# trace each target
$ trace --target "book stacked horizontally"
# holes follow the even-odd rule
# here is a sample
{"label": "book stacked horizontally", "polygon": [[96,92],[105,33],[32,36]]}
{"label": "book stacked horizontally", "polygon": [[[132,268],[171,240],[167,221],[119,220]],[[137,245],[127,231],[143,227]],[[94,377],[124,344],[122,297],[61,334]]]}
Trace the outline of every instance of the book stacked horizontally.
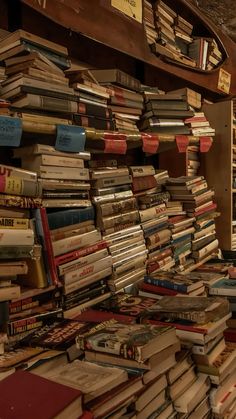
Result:
{"label": "book stacked horizontally", "polygon": [[51,208],[72,207],[87,207],[91,206],[91,202],[89,198],[89,191],[90,187],[89,180],[89,170],[85,166],[85,161],[90,160],[90,153],[86,152],[72,153],[57,151],[55,147],[41,144],[37,144],[32,146],[19,148],[14,150],[14,158],[21,158],[21,165],[24,169],[33,170],[37,173],[39,185],[42,190],[42,203],[43,207]]}
{"label": "book stacked horizontally", "polygon": [[201,95],[188,88],[185,88],[164,94],[156,94],[145,92],[145,108],[139,126],[142,131],[149,131],[161,134],[174,134],[188,135],[192,132],[185,123],[185,119],[193,117],[194,113],[191,106],[195,105],[198,109],[201,105]]}
{"label": "book stacked horizontally", "polygon": [[219,215],[216,211],[217,207],[213,200],[215,192],[209,189],[206,180],[201,176],[197,177],[190,177],[170,178],[166,184],[166,188],[170,193],[172,200],[182,201],[183,205],[188,217],[195,218],[194,225],[196,231],[190,233],[192,236],[192,251],[191,256],[194,260],[194,265],[204,262],[206,258],[209,259],[213,253],[217,251],[218,247],[218,241],[215,235],[215,217]]}
{"label": "book stacked horizontally", "polygon": [[188,21],[178,14],[175,19],[174,24],[175,41],[181,52],[184,56],[188,56],[189,46],[193,41],[192,34],[193,29],[193,25]]}
{"label": "book stacked horizontally", "polygon": [[204,295],[205,289],[205,285],[203,280],[201,277],[201,273],[195,276],[193,272],[185,275],[178,274],[172,271],[166,272],[161,270],[151,274],[147,274],[144,278],[144,283],[140,290],[150,293],[150,298],[154,294],[157,298],[161,298],[161,296],[172,296],[179,295],[183,294],[187,296],[199,296]]}
{"label": "book stacked horizontally", "polygon": [[105,322],[97,327],[88,328],[87,332],[78,335],[77,342],[78,348],[85,351],[85,357],[86,361],[99,362],[106,365],[124,367],[130,374],[129,378],[125,383],[114,388],[109,392],[100,397],[85,403],[85,407],[93,413],[95,417],[104,417],[108,414],[128,406],[132,412],[138,418],[148,417],[153,413],[157,411],[170,416],[173,412],[173,406],[167,395],[167,383],[165,372],[176,364],[175,357],[175,353],[180,349],[180,345],[175,333],[174,329],[167,327],[158,327],[147,325],[126,325],[113,321]]}
{"label": "book stacked horizontally", "polygon": [[75,91],[77,97],[78,107],[77,112],[73,114],[73,120],[75,124],[85,127],[92,127],[101,130],[114,130],[114,126],[111,109],[108,105],[108,100],[110,97],[110,90],[100,85],[89,70],[68,70],[66,74],[70,81],[70,85]]}
{"label": "book stacked horizontally", "polygon": [[140,93],[140,88],[141,86],[139,80],[117,69],[112,69],[108,70],[91,70],[91,72],[101,85],[105,86],[109,89],[110,97],[110,105],[113,114],[115,129],[121,132],[137,133],[138,129],[135,123],[139,120],[143,107],[143,97]]}
{"label": "book stacked horizontally", "polygon": [[[107,284],[106,279],[111,273],[112,258],[108,255],[107,244],[102,240],[100,232],[95,228],[94,219],[95,216],[93,206],[81,209],[65,209],[57,211],[54,210],[45,215],[49,226],[45,226],[43,233],[47,238],[46,249],[49,245],[48,254],[50,268],[57,279],[58,276],[63,285],[63,304],[64,316],[68,318],[76,316],[82,309],[94,304],[107,297]],[[44,218],[45,212],[44,208],[39,215]]]}
{"label": "book stacked horizontally", "polygon": [[204,112],[196,112],[198,111],[194,112],[194,116],[189,118],[185,119],[185,123],[189,128],[190,130],[192,135],[201,137],[202,136],[207,136],[211,137],[215,135],[215,129],[210,126],[210,124],[205,115]]}
{"label": "book stacked horizontally", "polygon": [[[53,124],[57,123],[68,124],[68,115],[77,111],[77,104],[73,89],[69,87],[69,80],[65,77],[64,70],[70,66],[68,59],[68,52],[66,48],[62,46],[24,31],[19,30],[11,34],[1,41],[0,52],[0,58],[5,64],[6,68],[7,80],[2,83],[2,97],[11,101],[12,107],[22,111],[22,118],[27,124],[40,123]],[[31,113],[37,113],[37,121]]]}
{"label": "book stacked horizontally", "polygon": [[91,169],[92,188],[93,202],[96,207],[96,223],[103,235],[103,239],[107,242],[112,259],[113,272],[109,282],[110,289],[113,291],[123,288],[134,283],[142,278],[145,272],[146,252],[147,254],[142,230],[139,224],[139,214],[136,201],[131,188],[132,179],[126,166],[118,167],[115,160],[111,161],[107,160],[102,163],[107,166]]}

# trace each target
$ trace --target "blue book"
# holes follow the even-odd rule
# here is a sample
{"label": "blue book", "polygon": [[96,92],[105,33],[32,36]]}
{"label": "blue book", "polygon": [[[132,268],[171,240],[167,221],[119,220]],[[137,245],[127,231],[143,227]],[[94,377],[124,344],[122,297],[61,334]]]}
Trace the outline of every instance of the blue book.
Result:
{"label": "blue book", "polygon": [[58,54],[52,51],[42,47],[40,47],[28,41],[23,40],[22,43],[25,47],[25,49],[29,51],[30,52],[35,51],[43,54],[47,58],[59,67],[64,70],[65,70],[70,68],[70,61],[64,56],[58,53]]}
{"label": "blue book", "polygon": [[166,278],[161,278],[161,274],[159,278],[158,279],[158,274],[159,273],[155,274],[155,278],[151,276],[146,275],[144,278],[144,282],[147,283],[161,287],[169,289],[176,291],[180,293],[187,293],[191,291],[201,287],[202,285],[202,281],[198,280],[194,281],[187,278],[183,276],[183,279],[171,277],[171,273],[170,275],[170,279]]}
{"label": "blue book", "polygon": [[209,290],[209,294],[214,295],[222,295],[232,297],[232,296],[236,296],[236,280],[234,279],[225,278],[221,279],[211,286]]}
{"label": "blue book", "polygon": [[94,220],[95,218],[95,212],[93,207],[91,205],[91,207],[80,209],[67,209],[65,210],[48,213],[48,221],[50,230],[60,228],[71,225],[76,224],[90,220]]}
{"label": "blue book", "polygon": [[181,241],[185,241],[187,240],[191,241],[191,234],[190,234],[183,236],[174,240],[172,240],[172,244],[174,245],[183,242]]}

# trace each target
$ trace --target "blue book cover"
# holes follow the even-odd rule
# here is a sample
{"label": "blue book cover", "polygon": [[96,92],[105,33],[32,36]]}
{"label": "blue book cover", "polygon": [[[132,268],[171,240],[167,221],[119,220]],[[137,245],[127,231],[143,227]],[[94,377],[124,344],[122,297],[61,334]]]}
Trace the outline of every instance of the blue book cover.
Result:
{"label": "blue book cover", "polygon": [[188,234],[186,235],[176,239],[172,240],[172,244],[174,245],[183,242],[181,241],[185,241],[187,240],[191,241],[191,234]]}
{"label": "blue book cover", "polygon": [[188,285],[187,285],[182,282],[175,281],[175,282],[165,279],[160,279],[154,278],[147,276],[144,277],[144,282],[147,283],[161,287],[169,289],[182,293],[187,293],[188,291]]}
{"label": "blue book cover", "polygon": [[230,297],[235,296],[236,296],[236,280],[234,279],[225,278],[221,279],[211,286],[209,292],[210,294],[219,295],[229,295]]}
{"label": "blue book cover", "polygon": [[60,211],[52,212],[48,213],[48,221],[50,230],[51,230],[71,225],[76,224],[90,220],[94,220],[95,218],[95,212],[93,207],[91,205],[91,207],[80,209],[68,209]]}
{"label": "blue book cover", "polygon": [[65,70],[69,68],[70,68],[70,63],[68,59],[64,56],[58,53],[52,51],[46,48],[41,47],[32,43],[27,40],[28,41],[23,40],[22,43],[29,52],[36,51],[43,54],[44,55],[55,64],[62,69]]}

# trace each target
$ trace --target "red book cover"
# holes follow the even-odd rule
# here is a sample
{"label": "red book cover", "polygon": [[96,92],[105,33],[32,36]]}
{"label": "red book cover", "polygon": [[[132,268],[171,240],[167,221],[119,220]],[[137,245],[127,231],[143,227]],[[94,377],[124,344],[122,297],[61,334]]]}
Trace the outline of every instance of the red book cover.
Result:
{"label": "red book cover", "polygon": [[231,342],[236,342],[236,329],[229,328],[225,330],[224,333],[225,340]]}
{"label": "red book cover", "polygon": [[157,286],[155,285],[144,283],[142,283],[139,288],[140,288],[140,290],[153,293],[154,294],[158,294],[168,296],[166,295],[172,296],[176,296],[174,295],[180,294],[178,292],[173,290],[162,287]]}
{"label": "red book cover", "polygon": [[133,178],[132,183],[133,191],[135,192],[139,191],[153,188],[157,186],[157,182],[154,176],[153,175],[150,175],[146,176]]}
{"label": "red book cover", "polygon": [[0,392],[1,396],[0,401],[0,415],[1,419],[51,419],[62,413],[64,409],[68,407],[78,399],[77,416],[73,415],[73,419],[77,418],[81,413],[81,392],[64,385],[56,383],[26,371],[18,370],[0,382]]}
{"label": "red book cover", "polygon": [[85,256],[108,247],[107,242],[103,241],[101,241],[97,243],[87,247],[81,248],[83,249],[76,250],[66,254],[55,257],[54,261],[55,261],[56,266],[60,265]]}
{"label": "red book cover", "polygon": [[108,312],[100,311],[98,310],[88,309],[77,316],[73,319],[82,322],[87,322],[100,323],[113,319],[117,320],[118,322],[127,324],[134,323],[135,319],[131,316]]}
{"label": "red book cover", "polygon": [[46,208],[40,208],[41,221],[45,239],[45,244],[47,253],[48,261],[48,265],[50,273],[51,278],[54,284],[56,285],[59,283],[58,278],[56,266],[54,258],[52,244],[51,239],[49,226],[47,216]]}
{"label": "red book cover", "polygon": [[195,212],[194,215],[194,216],[198,217],[197,216],[207,213],[209,211],[211,211],[217,208],[217,205],[218,204],[214,203],[210,205],[201,210]]}

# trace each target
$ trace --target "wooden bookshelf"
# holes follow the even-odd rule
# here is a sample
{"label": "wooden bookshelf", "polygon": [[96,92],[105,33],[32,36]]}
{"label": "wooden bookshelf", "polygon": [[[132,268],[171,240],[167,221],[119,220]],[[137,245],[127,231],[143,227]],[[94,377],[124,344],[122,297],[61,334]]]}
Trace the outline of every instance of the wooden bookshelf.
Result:
{"label": "wooden bookshelf", "polygon": [[[96,0],[82,0],[78,1],[72,0],[65,2],[58,0],[22,0],[22,10],[18,17],[18,23],[24,29],[36,34],[47,37],[68,47],[72,56],[89,63],[98,68],[110,67],[115,66],[125,70],[124,66],[129,66],[129,70],[143,82],[148,84],[157,85],[167,90],[188,85],[209,95],[215,97],[226,96],[218,88],[219,68],[207,73],[203,71],[194,71],[186,67],[172,63],[154,55],[149,48],[144,31],[144,25],[128,17],[111,6],[111,0],[104,0],[100,3]],[[203,35],[208,36],[214,35],[225,52],[226,56],[222,68],[233,75],[236,64],[236,54],[234,42],[229,38],[215,25],[208,19],[191,3],[187,0],[178,0],[175,4],[175,8],[179,10],[184,16],[201,28]],[[232,76],[230,94],[236,94],[236,79]]]}
{"label": "wooden bookshelf", "polygon": [[210,105],[204,105],[203,109],[212,126],[216,129],[216,134],[212,147],[208,153],[202,157],[202,169],[210,187],[214,188],[215,192],[215,198],[221,215],[216,220],[217,237],[219,238],[220,246],[223,250],[232,250],[232,231],[233,209],[233,193],[236,193],[236,189],[232,188],[233,183],[232,156],[233,134],[233,101],[224,101]]}

